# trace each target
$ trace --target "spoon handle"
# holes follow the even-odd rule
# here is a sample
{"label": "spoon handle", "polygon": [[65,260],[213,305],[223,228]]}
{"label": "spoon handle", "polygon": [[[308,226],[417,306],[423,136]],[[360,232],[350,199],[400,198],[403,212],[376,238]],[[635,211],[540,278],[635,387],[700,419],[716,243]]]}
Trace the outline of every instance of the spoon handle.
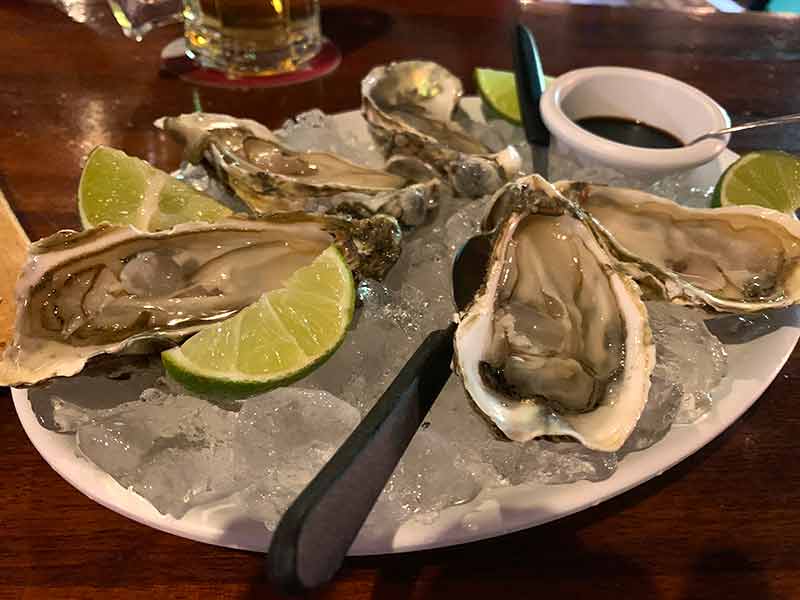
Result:
{"label": "spoon handle", "polygon": [[449,377],[453,350],[453,338],[456,326],[453,322],[447,329],[432,332],[418,348],[375,405],[334,455],[291,505],[276,528],[267,556],[267,571],[271,580],[285,592],[294,593],[315,587],[329,581],[340,567],[347,552],[394,469],[431,406]]}
{"label": "spoon handle", "polygon": [[710,137],[716,137],[730,133],[756,128],[772,126],[796,122],[800,122],[800,113],[787,115],[755,121],[722,129],[702,135],[686,145],[693,144]]}

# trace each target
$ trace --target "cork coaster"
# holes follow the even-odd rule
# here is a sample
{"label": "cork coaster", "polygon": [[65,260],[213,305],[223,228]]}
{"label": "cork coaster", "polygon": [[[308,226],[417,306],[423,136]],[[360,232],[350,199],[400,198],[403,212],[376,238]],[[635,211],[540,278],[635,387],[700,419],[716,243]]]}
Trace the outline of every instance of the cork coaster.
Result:
{"label": "cork coaster", "polygon": [[0,238],[3,242],[2,252],[0,252],[0,353],[4,350],[13,337],[16,308],[14,292],[18,276],[22,267],[26,260],[30,242],[1,190],[0,193]]}

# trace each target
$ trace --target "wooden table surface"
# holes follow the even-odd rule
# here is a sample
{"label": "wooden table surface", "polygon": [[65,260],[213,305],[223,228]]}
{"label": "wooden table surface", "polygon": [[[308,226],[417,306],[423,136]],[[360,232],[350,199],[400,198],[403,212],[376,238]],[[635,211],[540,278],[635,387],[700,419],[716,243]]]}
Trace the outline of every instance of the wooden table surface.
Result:
{"label": "wooden table surface", "polygon": [[[380,599],[457,597],[582,598],[800,598],[800,387],[800,355],[796,352],[757,404],[717,440],[660,477],[596,508],[542,527],[462,547],[402,555],[349,559],[337,580],[311,597]],[[514,3],[497,0],[408,0],[402,3],[323,1],[323,29],[344,53],[341,67],[329,77],[294,87],[246,92],[193,87],[159,72],[159,50],[180,32],[177,26],[155,32],[140,44],[123,38],[101,2],[68,0],[73,18],[44,3],[6,2],[0,8],[0,184],[32,240],[78,223],[74,198],[83,157],[96,144],[110,144],[167,169],[177,166],[179,149],[151,127],[157,116],[190,111],[198,100],[204,109],[256,118],[273,127],[296,112],[314,107],[336,112],[358,106],[358,83],[371,66],[395,59],[422,57],[439,61],[463,78],[470,93],[475,90],[469,74],[475,66],[510,67],[509,34],[517,13]],[[144,527],[93,503],[55,474],[32,448],[16,418],[6,389],[0,407],[0,598],[275,598],[262,575],[263,556],[195,543]],[[612,63],[657,70],[701,87],[730,111],[734,121],[800,111],[800,19],[790,17],[659,12],[631,9],[528,4],[523,17],[537,35],[547,73],[559,74],[573,68]],[[800,127],[735,137],[733,150],[774,147],[800,152]]]}

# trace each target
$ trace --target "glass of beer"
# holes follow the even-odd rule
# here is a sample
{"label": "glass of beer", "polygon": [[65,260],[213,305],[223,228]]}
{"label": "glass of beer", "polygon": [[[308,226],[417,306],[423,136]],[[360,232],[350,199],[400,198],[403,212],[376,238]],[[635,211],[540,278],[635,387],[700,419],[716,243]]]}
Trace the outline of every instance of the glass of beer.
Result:
{"label": "glass of beer", "polygon": [[321,44],[318,0],[182,0],[187,54],[203,66],[227,72],[233,76],[266,75],[291,71],[318,54]]}

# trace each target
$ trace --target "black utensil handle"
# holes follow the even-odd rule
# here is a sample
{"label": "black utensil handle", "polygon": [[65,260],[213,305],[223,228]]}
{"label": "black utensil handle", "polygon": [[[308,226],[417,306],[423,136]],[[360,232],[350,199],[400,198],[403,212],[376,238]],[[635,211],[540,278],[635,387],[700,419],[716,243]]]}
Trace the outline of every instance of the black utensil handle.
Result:
{"label": "black utensil handle", "polygon": [[543,71],[539,54],[533,34],[523,24],[517,24],[515,31],[513,50],[513,61],[519,105],[527,141],[538,146],[548,146],[550,142],[550,134],[542,119],[539,103],[545,87]]}
{"label": "black utensil handle", "polygon": [[270,579],[285,592],[294,593],[315,587],[330,580],[339,568],[363,523],[413,436],[450,375],[455,324],[451,324],[448,328],[432,332],[418,348],[372,409],[318,474],[300,494],[284,515],[276,528],[267,556],[267,569]]}

